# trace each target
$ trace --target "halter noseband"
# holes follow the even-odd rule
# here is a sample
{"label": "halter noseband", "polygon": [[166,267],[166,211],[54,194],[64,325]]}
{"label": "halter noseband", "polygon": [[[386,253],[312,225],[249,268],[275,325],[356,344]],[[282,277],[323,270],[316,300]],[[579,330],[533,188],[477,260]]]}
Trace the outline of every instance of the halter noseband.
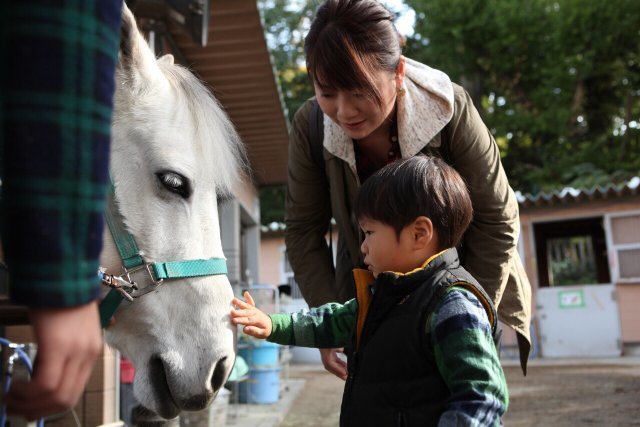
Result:
{"label": "halter noseband", "polygon": [[[133,236],[126,231],[122,218],[115,203],[114,188],[112,184],[109,192],[105,214],[105,218],[122,261],[123,272],[120,276],[106,274],[105,269],[101,268],[98,273],[103,285],[107,286],[112,289],[101,302],[99,307],[101,326],[106,327],[123,299],[131,301],[155,290],[161,285],[165,279],[175,279],[227,274],[227,267],[225,258],[216,258],[148,263],[144,261],[142,252],[138,248]],[[151,280],[146,286],[139,285],[132,277],[141,275]]]}

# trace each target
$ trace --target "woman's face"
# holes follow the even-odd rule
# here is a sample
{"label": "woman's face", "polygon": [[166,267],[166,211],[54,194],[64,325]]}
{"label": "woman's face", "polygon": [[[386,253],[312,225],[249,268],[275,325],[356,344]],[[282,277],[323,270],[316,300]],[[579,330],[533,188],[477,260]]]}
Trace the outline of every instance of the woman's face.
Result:
{"label": "woman's face", "polygon": [[365,138],[380,127],[393,111],[397,93],[398,75],[381,70],[373,74],[373,79],[381,96],[382,106],[378,105],[375,100],[355,91],[320,88],[314,84],[315,93],[318,103],[323,112],[339,125],[350,138],[357,140]]}

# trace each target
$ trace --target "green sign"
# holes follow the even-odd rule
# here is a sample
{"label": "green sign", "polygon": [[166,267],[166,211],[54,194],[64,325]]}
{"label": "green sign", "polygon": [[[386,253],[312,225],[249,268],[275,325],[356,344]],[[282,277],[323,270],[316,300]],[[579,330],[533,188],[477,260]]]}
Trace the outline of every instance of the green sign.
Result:
{"label": "green sign", "polygon": [[572,290],[570,291],[563,291],[559,292],[559,304],[560,308],[564,309],[569,308],[581,308],[586,306],[585,298],[583,290]]}

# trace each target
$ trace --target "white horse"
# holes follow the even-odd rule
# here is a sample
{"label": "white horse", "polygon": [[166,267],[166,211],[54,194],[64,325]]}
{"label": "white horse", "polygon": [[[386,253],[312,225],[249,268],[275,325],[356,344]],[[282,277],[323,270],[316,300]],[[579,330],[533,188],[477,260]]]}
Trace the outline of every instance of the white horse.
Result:
{"label": "white horse", "polygon": [[[223,258],[216,200],[229,190],[244,168],[244,152],[233,126],[209,91],[186,69],[174,64],[172,55],[156,59],[138,30],[133,15],[124,6],[120,57],[116,79],[110,171],[115,191],[115,201],[127,230],[134,237],[146,261],[188,260]],[[105,334],[107,343],[120,351],[135,364],[134,395],[144,408],[167,419],[174,418],[183,410],[200,410],[209,405],[228,377],[235,359],[233,329],[228,319],[233,293],[226,274],[205,277],[172,280],[134,301],[121,304]],[[105,229],[105,244],[100,263],[110,274],[120,274],[123,265],[109,231]]]}

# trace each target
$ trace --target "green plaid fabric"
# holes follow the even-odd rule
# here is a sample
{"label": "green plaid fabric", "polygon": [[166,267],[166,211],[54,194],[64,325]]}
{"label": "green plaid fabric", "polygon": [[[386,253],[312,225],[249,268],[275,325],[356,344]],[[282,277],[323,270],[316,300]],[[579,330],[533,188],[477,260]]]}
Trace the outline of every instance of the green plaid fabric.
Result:
{"label": "green plaid fabric", "polygon": [[10,274],[10,295],[15,302],[35,307],[64,307],[87,303],[99,295],[99,283],[97,278],[98,258],[102,247],[103,213],[108,181],[108,163],[115,66],[118,54],[122,0],[29,0],[25,1],[1,2],[0,17],[2,35],[0,39],[0,145],[2,188],[0,206],[2,242]]}
{"label": "green plaid fabric", "polygon": [[438,302],[429,325],[433,353],[438,370],[451,393],[440,421],[441,425],[463,425],[473,427],[502,425],[501,419],[508,407],[508,390],[506,381],[492,336],[492,331],[486,311],[475,295],[462,288],[452,287]]}

